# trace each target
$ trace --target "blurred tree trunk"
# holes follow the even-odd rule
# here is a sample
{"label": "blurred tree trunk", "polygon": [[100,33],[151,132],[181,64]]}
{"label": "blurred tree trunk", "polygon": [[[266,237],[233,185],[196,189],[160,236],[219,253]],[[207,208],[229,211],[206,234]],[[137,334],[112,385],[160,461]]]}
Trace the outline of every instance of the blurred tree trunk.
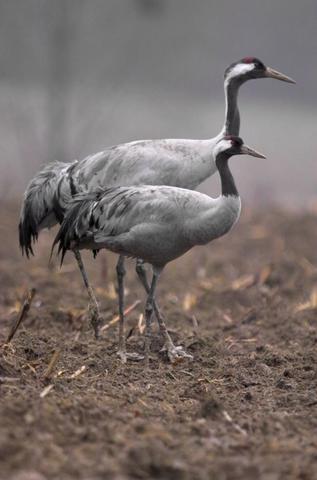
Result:
{"label": "blurred tree trunk", "polygon": [[72,35],[71,14],[71,6],[69,0],[47,0],[47,6],[48,24],[50,28],[48,30],[48,51],[50,67],[49,71],[48,88],[48,112],[47,116],[48,120],[47,155],[48,161],[58,160],[64,161],[69,159],[68,133],[68,95],[71,81],[70,62],[70,51]]}

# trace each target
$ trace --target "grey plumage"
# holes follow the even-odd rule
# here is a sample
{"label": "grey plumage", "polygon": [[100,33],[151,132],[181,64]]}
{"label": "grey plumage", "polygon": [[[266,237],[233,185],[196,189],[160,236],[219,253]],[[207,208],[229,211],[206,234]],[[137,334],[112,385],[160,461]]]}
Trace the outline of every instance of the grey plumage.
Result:
{"label": "grey plumage", "polygon": [[[77,197],[72,207],[66,212],[64,220],[56,237],[52,249],[59,242],[59,252],[62,252],[62,261],[67,249],[98,249],[105,248],[121,255],[139,258],[152,265],[154,273],[157,277],[167,263],[180,256],[196,245],[205,244],[227,233],[237,221],[240,215],[241,203],[234,181],[228,166],[228,160],[231,155],[245,154],[265,158],[242,143],[238,137],[226,136],[217,142],[214,152],[222,184],[222,194],[215,199],[201,193],[181,188],[165,186],[115,187],[94,193]],[[149,292],[152,308],[154,308],[154,290]],[[147,315],[147,326],[150,327],[150,319]]]}
{"label": "grey plumage", "polygon": [[32,244],[37,238],[39,231],[47,226],[52,226],[62,219],[69,198],[76,193],[93,191],[100,187],[140,185],[168,185],[191,189],[195,189],[204,180],[215,173],[216,169],[212,152],[213,147],[222,135],[239,135],[240,120],[237,102],[238,93],[242,84],[251,79],[270,77],[294,83],[292,79],[267,67],[259,59],[248,57],[230,65],[226,70],[224,83],[226,107],[224,126],[216,137],[205,140],[172,139],[160,140],[146,140],[131,142],[115,146],[70,164],[56,162],[47,166],[35,176],[28,186],[23,200],[19,226],[20,234],[20,246],[27,255],[33,252]]}
{"label": "grey plumage", "polygon": [[32,244],[37,238],[39,231],[43,228],[53,226],[63,219],[64,213],[70,198],[75,194],[94,191],[99,187],[150,184],[162,184],[180,186],[192,189],[197,187],[203,180],[215,172],[215,166],[212,154],[212,149],[216,139],[206,140],[169,139],[165,140],[151,140],[132,142],[112,147],[93,155],[87,157],[81,161],[68,164],[57,162],[48,165],[34,177],[28,186],[25,193],[22,206],[19,228],[20,232],[20,246],[26,254],[33,253]]}
{"label": "grey plumage", "polygon": [[134,257],[140,257],[145,261],[159,267],[178,257],[197,244],[203,244],[222,235],[230,229],[239,211],[240,201],[235,197],[213,199],[208,196],[195,191],[175,187],[161,186],[140,186],[138,187],[116,187],[108,189],[101,193],[85,195],[77,199],[66,215],[55,241],[60,243],[60,249],[63,257],[67,249],[80,248],[99,249],[106,248],[116,253]]}
{"label": "grey plumage", "polygon": [[[240,118],[237,103],[238,92],[241,85],[251,79],[267,77],[279,78],[284,81],[292,80],[265,66],[257,59],[248,57],[233,64],[226,70],[224,84],[226,105],[225,122],[219,135],[211,139],[203,140],[174,139],[160,140],[147,140],[127,143],[109,148],[104,151],[68,165],[57,163],[47,167],[34,178],[27,189],[23,203],[19,227],[21,249],[28,255],[33,252],[32,244],[37,238],[39,231],[46,226],[51,226],[62,220],[70,198],[75,194],[92,191],[99,187],[139,185],[168,185],[190,189],[194,189],[203,181],[216,171],[213,149],[223,134],[239,134]],[[94,304],[95,332],[97,336],[100,317],[97,303],[88,284],[88,279],[78,252],[76,258],[90,296],[90,300]]]}
{"label": "grey plumage", "polygon": [[63,177],[63,174],[68,168],[66,164],[61,162],[55,162],[48,165],[35,176],[29,184],[24,195],[20,216],[19,229],[19,240],[22,251],[28,257],[34,254],[32,244],[37,240],[39,231],[43,228],[53,226],[58,222],[57,217],[56,206],[61,203],[57,199],[57,188]]}

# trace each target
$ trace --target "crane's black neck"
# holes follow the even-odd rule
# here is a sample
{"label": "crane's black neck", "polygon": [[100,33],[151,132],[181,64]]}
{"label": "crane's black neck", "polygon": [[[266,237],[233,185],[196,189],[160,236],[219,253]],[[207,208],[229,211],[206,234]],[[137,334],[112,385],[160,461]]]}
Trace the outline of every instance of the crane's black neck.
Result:
{"label": "crane's black neck", "polygon": [[221,190],[222,196],[239,196],[234,180],[233,176],[230,170],[228,165],[229,157],[224,153],[217,155],[216,164],[220,175],[221,181]]}
{"label": "crane's black neck", "polygon": [[237,79],[231,79],[230,81],[226,82],[224,87],[225,91],[225,100],[226,104],[225,119],[222,134],[227,135],[234,135],[238,136],[240,129],[240,116],[237,102],[239,89],[242,83]]}

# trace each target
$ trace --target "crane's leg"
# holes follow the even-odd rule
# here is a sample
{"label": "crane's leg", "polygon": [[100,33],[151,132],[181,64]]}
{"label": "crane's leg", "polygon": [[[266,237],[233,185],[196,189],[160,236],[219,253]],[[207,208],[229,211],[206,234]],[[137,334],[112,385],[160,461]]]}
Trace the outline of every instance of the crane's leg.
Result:
{"label": "crane's leg", "polygon": [[135,353],[126,353],[126,343],[124,329],[124,277],[126,273],[124,263],[125,259],[124,256],[120,255],[117,264],[116,268],[118,284],[118,290],[119,312],[119,347],[117,353],[123,363],[126,363],[128,359],[136,361],[142,360],[145,357]]}
{"label": "crane's leg", "polygon": [[[181,346],[175,346],[168,332],[164,319],[156,302],[155,297],[153,300],[153,307],[154,313],[158,321],[160,332],[164,340],[164,345],[162,349],[167,351],[168,358],[171,363],[177,362],[179,359],[186,358],[193,359],[192,355],[188,354]],[[144,263],[142,259],[137,259],[136,266],[136,271],[139,278],[147,294],[149,294],[150,290],[150,286],[147,278],[146,271],[144,267]]]}
{"label": "crane's leg", "polygon": [[154,307],[155,295],[155,291],[160,272],[159,270],[155,269],[153,272],[153,276],[151,285],[148,292],[145,309],[145,320],[146,324],[145,335],[145,364],[146,368],[149,368],[150,347],[151,343],[151,321]]}
{"label": "crane's leg", "polygon": [[89,309],[90,318],[91,324],[94,330],[96,340],[99,336],[99,332],[100,326],[102,322],[102,318],[100,314],[99,307],[98,303],[93,290],[89,282],[80,253],[78,250],[74,250],[74,255],[76,259],[78,265],[90,300],[88,309]]}

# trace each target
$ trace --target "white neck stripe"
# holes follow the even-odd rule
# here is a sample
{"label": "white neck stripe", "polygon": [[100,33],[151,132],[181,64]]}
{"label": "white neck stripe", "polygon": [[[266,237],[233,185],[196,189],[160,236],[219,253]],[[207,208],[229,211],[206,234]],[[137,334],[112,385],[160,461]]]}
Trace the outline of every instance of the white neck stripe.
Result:
{"label": "white neck stripe", "polygon": [[251,71],[255,68],[255,65],[253,63],[249,64],[244,64],[240,63],[236,65],[235,66],[229,73],[225,80],[225,86],[229,85],[228,84],[233,78],[238,77]]}

